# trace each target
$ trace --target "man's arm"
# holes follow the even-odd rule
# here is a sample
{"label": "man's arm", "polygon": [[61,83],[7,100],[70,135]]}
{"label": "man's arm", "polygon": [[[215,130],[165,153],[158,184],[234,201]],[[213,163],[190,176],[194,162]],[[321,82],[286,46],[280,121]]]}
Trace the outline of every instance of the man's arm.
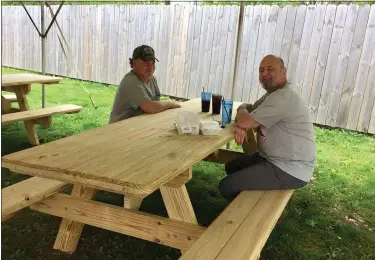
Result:
{"label": "man's arm", "polygon": [[181,106],[178,104],[171,102],[164,102],[149,100],[145,100],[145,101],[141,103],[139,107],[143,110],[144,113],[154,114],[157,113],[170,109],[176,108],[180,108]]}
{"label": "man's arm", "polygon": [[257,121],[253,119],[247,110],[243,109],[237,112],[236,119],[236,125],[237,127],[245,129],[256,128],[261,125],[257,122]]}
{"label": "man's arm", "polygon": [[252,112],[251,111],[253,105],[251,104],[244,103],[242,104],[237,108],[237,112],[241,110],[247,110],[248,112]]}

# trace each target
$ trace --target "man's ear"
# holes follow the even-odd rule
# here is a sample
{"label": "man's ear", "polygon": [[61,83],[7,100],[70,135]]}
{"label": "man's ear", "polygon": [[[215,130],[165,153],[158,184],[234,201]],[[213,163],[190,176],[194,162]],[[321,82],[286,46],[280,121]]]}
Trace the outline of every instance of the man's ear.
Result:
{"label": "man's ear", "polygon": [[281,70],[283,70],[283,75],[285,75],[286,77],[287,73],[287,69],[285,67]]}

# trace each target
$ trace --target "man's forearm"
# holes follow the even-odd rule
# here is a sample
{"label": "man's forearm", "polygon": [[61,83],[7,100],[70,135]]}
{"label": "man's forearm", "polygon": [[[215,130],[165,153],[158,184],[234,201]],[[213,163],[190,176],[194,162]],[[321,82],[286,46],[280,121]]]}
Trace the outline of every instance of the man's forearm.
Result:
{"label": "man's forearm", "polygon": [[241,110],[242,110],[246,109],[249,113],[253,110],[253,106],[252,104],[248,104],[244,103],[242,104],[238,107],[237,112]]}
{"label": "man's forearm", "polygon": [[147,103],[141,105],[141,110],[142,108],[143,112],[150,114],[158,113],[164,111],[173,107],[173,103],[169,102],[155,101],[147,101]]}

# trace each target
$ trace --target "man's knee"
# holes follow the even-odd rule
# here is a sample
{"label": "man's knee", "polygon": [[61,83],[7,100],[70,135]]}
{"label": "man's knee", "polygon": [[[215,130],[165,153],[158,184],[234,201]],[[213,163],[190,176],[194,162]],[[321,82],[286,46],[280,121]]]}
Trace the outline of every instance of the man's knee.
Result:
{"label": "man's knee", "polygon": [[234,160],[232,160],[226,163],[225,166],[225,172],[228,174],[232,173],[237,170],[235,169],[237,168],[236,166],[237,164],[235,158]]}
{"label": "man's knee", "polygon": [[229,201],[233,200],[238,193],[236,193],[236,192],[232,186],[227,180],[228,179],[224,178],[220,181],[219,186],[219,190],[221,194],[225,199]]}

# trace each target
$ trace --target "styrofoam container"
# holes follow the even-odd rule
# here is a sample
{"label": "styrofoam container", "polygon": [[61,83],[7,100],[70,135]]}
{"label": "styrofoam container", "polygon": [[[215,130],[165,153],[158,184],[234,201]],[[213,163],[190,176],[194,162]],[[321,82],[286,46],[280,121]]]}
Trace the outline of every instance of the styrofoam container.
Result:
{"label": "styrofoam container", "polygon": [[222,129],[220,127],[218,122],[214,121],[208,121],[202,120],[201,122],[200,120],[199,128],[202,134],[205,135],[219,135]]}

